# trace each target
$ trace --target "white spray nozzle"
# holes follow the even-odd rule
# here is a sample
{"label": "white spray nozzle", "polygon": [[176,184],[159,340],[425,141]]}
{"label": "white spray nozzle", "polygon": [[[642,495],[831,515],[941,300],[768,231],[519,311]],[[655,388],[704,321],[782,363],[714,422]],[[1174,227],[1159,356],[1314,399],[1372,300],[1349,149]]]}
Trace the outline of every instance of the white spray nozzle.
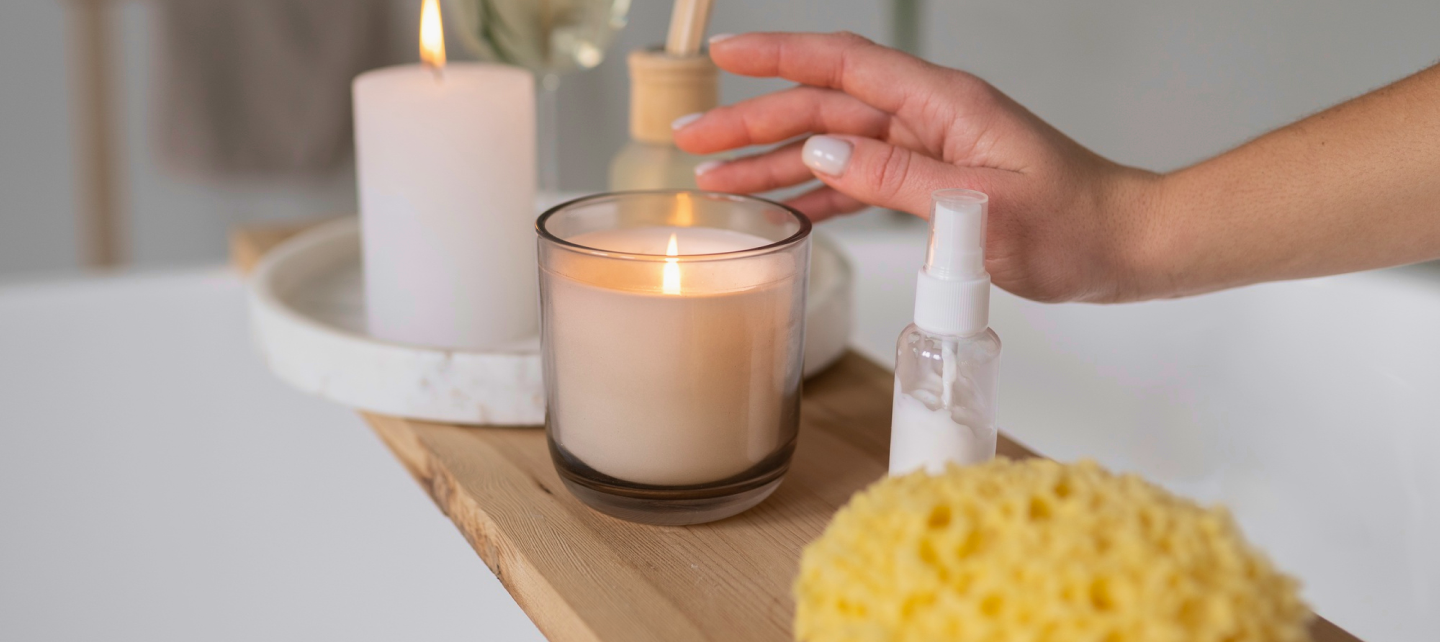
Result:
{"label": "white spray nozzle", "polygon": [[925,269],[929,274],[942,279],[974,278],[985,274],[984,261],[985,228],[988,197],[977,191],[961,189],[946,189],[933,192],[930,234]]}
{"label": "white spray nozzle", "polygon": [[949,335],[971,335],[982,331],[988,326],[989,276],[984,267],[984,252],[988,199],[984,193],[963,189],[945,189],[932,192],[932,204],[930,234],[925,264],[918,275],[915,320],[917,325],[930,332]]}

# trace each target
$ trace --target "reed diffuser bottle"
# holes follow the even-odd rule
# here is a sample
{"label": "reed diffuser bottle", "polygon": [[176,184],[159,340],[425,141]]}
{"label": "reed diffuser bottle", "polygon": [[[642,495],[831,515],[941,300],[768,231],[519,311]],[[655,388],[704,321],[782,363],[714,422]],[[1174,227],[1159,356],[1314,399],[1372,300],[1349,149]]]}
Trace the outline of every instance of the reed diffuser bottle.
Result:
{"label": "reed diffuser bottle", "polygon": [[695,167],[709,158],[680,151],[674,144],[671,123],[682,116],[708,110],[718,105],[718,70],[706,54],[678,55],[659,49],[631,51],[628,58],[631,85],[630,100],[630,141],[613,159],[610,166],[610,187],[612,191],[682,188],[695,189]]}
{"label": "reed diffuser bottle", "polygon": [[942,472],[948,463],[964,464],[981,463],[994,457],[996,446],[996,385],[1001,347],[998,335],[988,327],[990,279],[984,265],[985,230],[988,196],[972,190],[949,189],[933,192],[927,258],[918,275],[914,319],[898,340],[889,473],[896,476],[921,469],[934,473]]}

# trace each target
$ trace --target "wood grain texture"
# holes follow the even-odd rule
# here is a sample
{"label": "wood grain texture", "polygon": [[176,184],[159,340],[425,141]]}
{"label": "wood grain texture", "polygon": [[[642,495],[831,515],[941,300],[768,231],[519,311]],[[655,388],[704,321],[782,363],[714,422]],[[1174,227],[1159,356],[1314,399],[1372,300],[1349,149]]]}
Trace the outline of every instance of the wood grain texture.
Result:
{"label": "wood grain texture", "polygon": [[[728,641],[779,642],[791,639],[793,604],[790,591],[802,547],[819,535],[835,511],[855,492],[883,475],[887,467],[892,374],[853,352],[805,384],[798,446],[786,480],[770,499],[746,513],[716,523],[685,527],[654,527],[623,522],[588,509],[566,491],[552,465],[543,431],[523,428],[463,427],[368,414],[363,417],[450,519],[545,635],[555,642],[657,642]],[[239,267],[284,236],[272,229],[260,235],[239,231],[231,237]],[[1316,642],[1350,642],[1357,639],[1319,617],[1311,629]],[[1015,459],[1036,456],[1026,448],[1001,434],[998,452]]]}

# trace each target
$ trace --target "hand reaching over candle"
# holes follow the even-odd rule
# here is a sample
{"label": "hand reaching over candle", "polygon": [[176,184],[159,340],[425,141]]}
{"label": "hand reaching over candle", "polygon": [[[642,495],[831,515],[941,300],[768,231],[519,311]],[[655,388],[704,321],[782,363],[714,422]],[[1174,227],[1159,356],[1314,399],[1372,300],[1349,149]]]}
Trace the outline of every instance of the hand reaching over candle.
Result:
{"label": "hand reaching over candle", "polygon": [[701,155],[817,134],[756,156],[699,168],[698,186],[712,190],[755,193],[819,179],[825,185],[790,202],[817,220],[874,204],[925,216],[933,189],[959,187],[989,193],[992,205],[987,241],[987,268],[997,286],[1036,300],[1112,302],[1187,295],[1270,280],[1298,278],[1395,265],[1440,257],[1440,182],[1430,180],[1440,169],[1440,122],[1440,66],[1277,131],[1195,166],[1163,175],[1114,163],[1084,148],[981,79],[962,71],[941,67],[850,34],[755,34],[713,37],[710,54],[720,68],[740,75],[785,78],[803,85],[677,120],[676,145]]}

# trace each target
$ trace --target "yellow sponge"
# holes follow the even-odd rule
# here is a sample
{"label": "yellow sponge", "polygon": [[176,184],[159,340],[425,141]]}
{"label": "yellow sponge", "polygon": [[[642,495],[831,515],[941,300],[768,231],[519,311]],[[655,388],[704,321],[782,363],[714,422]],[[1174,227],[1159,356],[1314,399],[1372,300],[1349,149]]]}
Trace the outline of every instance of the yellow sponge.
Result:
{"label": "yellow sponge", "polygon": [[810,642],[1024,641],[1029,642],[1296,642],[1310,640],[1306,627],[1310,612],[1297,596],[1297,582],[1275,570],[1264,556],[1246,544],[1224,508],[1205,509],[1131,475],[1117,476],[1088,461],[1067,466],[1039,458],[1019,462],[998,459],[982,466],[952,467],[942,476],[919,473],[881,480],[854,497],[835,517],[822,536],[805,549],[796,586],[796,638]]}

